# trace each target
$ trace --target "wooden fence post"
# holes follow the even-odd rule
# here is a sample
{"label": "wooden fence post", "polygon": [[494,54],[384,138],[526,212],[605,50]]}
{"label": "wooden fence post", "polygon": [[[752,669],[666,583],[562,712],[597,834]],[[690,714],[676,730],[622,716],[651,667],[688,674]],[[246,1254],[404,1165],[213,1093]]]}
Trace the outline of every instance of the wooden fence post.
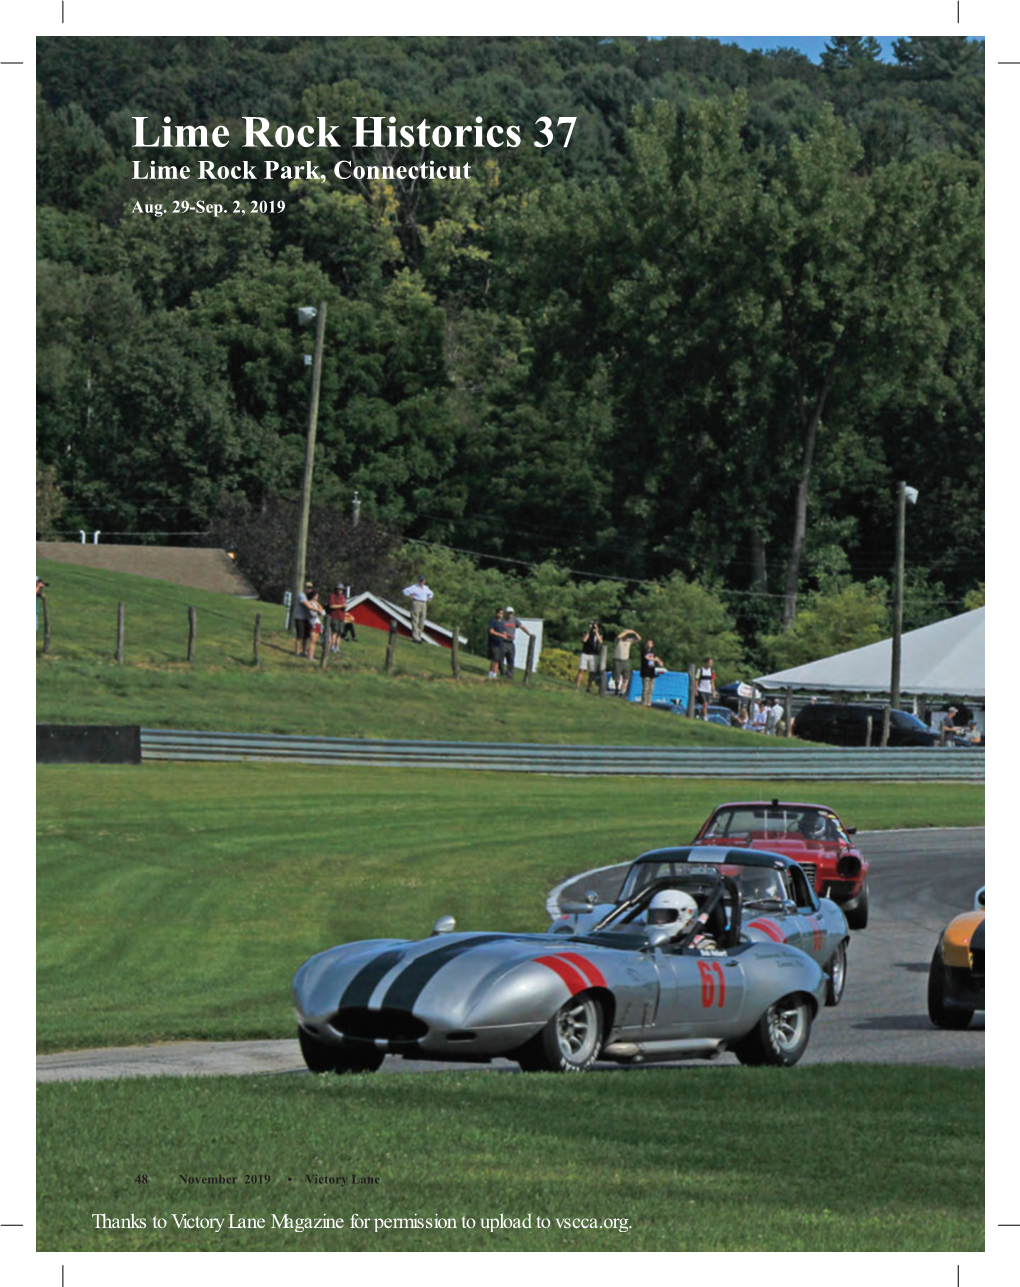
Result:
{"label": "wooden fence post", "polygon": [[115,659],[118,664],[123,663],[124,647],[124,628],[125,606],[123,602],[119,602],[118,606],[117,625],[117,637]]}
{"label": "wooden fence post", "polygon": [[254,666],[260,665],[260,656],[259,649],[260,645],[261,613],[257,613],[255,619],[253,642],[253,650]]}
{"label": "wooden fence post", "polygon": [[197,629],[197,615],[195,607],[189,606],[188,612],[189,626],[189,630],[187,654],[187,659],[189,663],[194,663],[194,658]]}
{"label": "wooden fence post", "polygon": [[455,680],[459,680],[460,676],[459,657],[459,624],[454,629],[452,637],[451,656],[452,675]]}
{"label": "wooden fence post", "polygon": [[327,668],[330,649],[330,624],[329,617],[324,614],[322,622],[322,629],[320,635],[321,654],[319,664],[321,669],[325,670]]}
{"label": "wooden fence post", "polygon": [[529,638],[523,683],[527,685],[534,669],[535,643],[535,638],[533,633]]}
{"label": "wooden fence post", "polygon": [[50,653],[50,625],[47,600],[45,595],[41,595],[43,615],[43,655]]}
{"label": "wooden fence post", "polygon": [[389,636],[386,654],[385,665],[386,673],[391,674],[393,670],[395,644],[398,628],[398,624],[396,620],[391,620],[389,627]]}
{"label": "wooden fence post", "polygon": [[599,665],[600,669],[599,678],[599,694],[602,698],[607,695],[608,687],[607,661],[608,655],[608,648],[607,644],[603,643],[600,649],[600,656]]}

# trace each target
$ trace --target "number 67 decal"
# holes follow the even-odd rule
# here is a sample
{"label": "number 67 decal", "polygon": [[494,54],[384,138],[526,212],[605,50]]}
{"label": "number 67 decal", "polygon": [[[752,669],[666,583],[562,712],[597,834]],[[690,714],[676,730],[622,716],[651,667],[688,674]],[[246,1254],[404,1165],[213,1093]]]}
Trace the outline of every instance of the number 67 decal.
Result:
{"label": "number 67 decal", "polygon": [[715,1005],[720,1008],[724,1006],[726,985],[722,964],[717,961],[698,961],[698,967],[701,978],[701,996],[703,1009]]}

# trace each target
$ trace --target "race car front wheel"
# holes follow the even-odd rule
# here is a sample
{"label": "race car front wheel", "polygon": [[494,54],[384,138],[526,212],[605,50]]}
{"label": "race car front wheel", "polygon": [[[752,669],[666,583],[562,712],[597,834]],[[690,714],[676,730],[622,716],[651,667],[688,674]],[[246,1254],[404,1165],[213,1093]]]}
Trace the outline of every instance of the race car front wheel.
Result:
{"label": "race car front wheel", "polygon": [[929,1017],[932,1023],[939,1028],[959,1030],[967,1028],[971,1021],[974,1010],[961,1006],[947,1006],[945,1002],[947,983],[944,965],[941,954],[941,947],[937,947],[930,964],[927,997],[927,1005]]}
{"label": "race car front wheel", "polygon": [[597,1000],[589,995],[578,995],[567,1001],[557,1012],[542,1031],[517,1053],[516,1058],[523,1071],[579,1072],[589,1069],[594,1063],[601,1048],[603,1023],[602,1010]]}
{"label": "race car front wheel", "polygon": [[811,1003],[802,995],[792,994],[771,1004],[753,1030],[731,1047],[740,1062],[746,1065],[792,1066],[801,1058],[808,1044],[812,1018]]}
{"label": "race car front wheel", "polygon": [[859,930],[867,927],[869,919],[869,903],[870,899],[868,882],[865,881],[854,908],[845,911],[848,927],[852,930]]}
{"label": "race car front wheel", "polygon": [[826,969],[827,978],[825,1006],[834,1006],[838,1005],[842,997],[846,982],[846,942],[841,942],[830,960]]}

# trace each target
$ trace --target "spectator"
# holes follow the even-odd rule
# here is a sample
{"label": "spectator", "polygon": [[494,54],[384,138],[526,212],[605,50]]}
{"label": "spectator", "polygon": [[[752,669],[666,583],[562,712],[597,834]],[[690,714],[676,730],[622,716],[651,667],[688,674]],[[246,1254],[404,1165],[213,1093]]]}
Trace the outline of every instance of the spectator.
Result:
{"label": "spectator", "polygon": [[785,713],[784,708],[777,695],[770,704],[766,698],[766,721],[765,732],[769,735],[778,735],[779,729],[783,721]]}
{"label": "spectator", "polygon": [[707,721],[709,704],[716,698],[716,679],[711,656],[704,659],[696,674],[696,687],[697,699],[701,702],[703,719]]}
{"label": "spectator", "polygon": [[750,723],[750,731],[765,734],[767,727],[767,702],[764,697],[758,699],[755,705],[754,713]]}
{"label": "spectator", "polygon": [[343,584],[337,584],[334,590],[329,596],[327,607],[329,626],[329,645],[331,653],[338,653],[346,622],[347,610],[347,597],[345,588]]}
{"label": "spectator", "polygon": [[588,675],[587,691],[591,690],[592,685],[599,672],[601,647],[603,642],[603,638],[597,620],[591,620],[588,628],[583,637],[577,675],[576,688],[580,689],[583,675]]}
{"label": "spectator", "polygon": [[517,620],[512,606],[507,606],[504,615],[504,632],[506,641],[500,666],[500,673],[512,681],[514,675],[516,646],[515,641],[516,630],[521,630],[530,638],[534,638],[533,632]]}
{"label": "spectator", "polygon": [[307,654],[310,660],[314,660],[316,646],[322,634],[325,610],[319,600],[314,589],[309,591],[306,602],[310,617],[309,637]]}
{"label": "spectator", "polygon": [[964,729],[956,724],[957,706],[950,705],[943,720],[940,731],[943,745],[948,743],[963,733]]}
{"label": "spectator", "polygon": [[425,575],[419,575],[415,583],[403,590],[404,596],[411,598],[411,626],[413,642],[420,644],[424,643],[422,633],[426,618],[427,603],[433,598],[433,591],[427,586]]}
{"label": "spectator", "polygon": [[40,599],[45,599],[44,591],[47,585],[37,574],[36,583],[36,632],[38,632],[39,624],[39,605]]}
{"label": "spectator", "polygon": [[626,697],[629,690],[632,671],[630,660],[630,649],[634,641],[640,640],[640,634],[631,628],[626,628],[617,633],[614,643],[613,664],[613,672],[616,695]]}
{"label": "spectator", "polygon": [[507,640],[504,622],[504,609],[497,609],[489,624],[488,635],[488,649],[490,664],[489,672],[487,676],[488,681],[497,679]]}
{"label": "spectator", "polygon": [[643,646],[640,671],[642,683],[641,703],[643,707],[651,708],[655,677],[658,671],[664,669],[662,661],[654,652],[654,641],[649,638]]}
{"label": "spectator", "polygon": [[293,610],[292,617],[295,633],[295,655],[308,656],[311,636],[312,614],[310,604],[313,597],[314,587],[312,581],[306,581],[303,588],[298,591],[298,601]]}

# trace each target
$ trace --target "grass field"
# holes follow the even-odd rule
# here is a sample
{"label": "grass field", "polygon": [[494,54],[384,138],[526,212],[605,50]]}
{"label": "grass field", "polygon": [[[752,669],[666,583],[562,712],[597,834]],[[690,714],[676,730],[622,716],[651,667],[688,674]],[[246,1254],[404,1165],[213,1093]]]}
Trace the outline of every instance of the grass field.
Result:
{"label": "grass field", "polygon": [[[293,971],[306,957],[332,943],[388,933],[424,936],[438,915],[452,912],[464,929],[544,930],[544,897],[563,877],[630,859],[645,848],[688,841],[718,800],[772,794],[770,783],[629,779],[598,780],[495,773],[276,765],[153,764],[137,766],[51,766],[38,769],[38,1036],[41,1050],[194,1038],[276,1037],[293,1032],[286,986]],[[844,784],[825,789],[825,796],[851,824],[864,828],[975,824],[982,820],[983,790],[976,786]],[[791,797],[813,798],[817,788],[784,783]]]}
{"label": "grass field", "polygon": [[[39,572],[48,583],[52,651],[44,657],[38,644],[37,719],[40,723],[132,723],[146,727],[358,737],[614,745],[744,745],[750,735],[574,690],[573,685],[537,674],[529,683],[485,683],[488,662],[467,652],[461,654],[461,679],[453,680],[449,651],[398,641],[393,674],[385,673],[386,633],[365,627],[326,670],[293,655],[293,639],[285,633],[283,607],[226,597],[137,576],[104,572],[43,560]],[[118,605],[125,602],[124,664],[114,663]],[[197,608],[196,661],[187,663],[188,606]],[[262,613],[260,665],[253,663],[254,620]],[[755,742],[770,750],[779,740],[759,738]]]}
{"label": "grass field", "polygon": [[[463,1074],[314,1078],[302,1076],[150,1080],[41,1086],[38,1097],[39,1250],[422,1251],[983,1251],[983,1072],[859,1066],[785,1070],[694,1067],[575,1077]],[[439,1216],[456,1224],[443,1230],[387,1227],[376,1221]],[[146,1229],[95,1229],[95,1212],[146,1220]],[[343,1229],[273,1227],[273,1215],[283,1224],[324,1216],[345,1221]],[[224,1219],[224,1229],[180,1229],[173,1215]],[[181,1177],[236,1176],[236,1184],[186,1184]],[[499,1215],[532,1227],[485,1228]],[[308,1183],[315,1175],[347,1177],[346,1185]],[[352,1186],[351,1175],[378,1178],[379,1184]],[[559,1221],[591,1221],[598,1227],[561,1227]],[[269,1178],[246,1185],[245,1174]],[[351,1228],[355,1213],[367,1226]]]}
{"label": "grass field", "polygon": [[[508,1251],[962,1251],[983,1249],[983,1073],[947,1069],[856,1066],[785,1069],[722,1068],[640,1069],[576,1078],[455,1074],[329,1078],[290,1076],[45,1084],[37,1088],[39,1239],[40,1250]],[[462,929],[544,929],[544,895],[569,874],[627,860],[646,847],[685,841],[719,800],[774,795],[774,783],[632,778],[599,780],[494,773],[272,765],[148,764],[132,767],[47,766],[38,768],[37,1007],[40,1051],[175,1040],[293,1036],[288,980],[307,955],[335,942],[386,933],[422,936],[440,913],[454,913]],[[746,736],[576,693],[564,683],[486,685],[482,661],[465,657],[463,679],[452,681],[445,651],[402,648],[394,675],[384,674],[385,636],[364,629],[339,666],[324,671],[293,658],[279,610],[144,580],[48,564],[55,647],[38,665],[38,721],[465,740],[666,745],[743,741]],[[859,829],[982,824],[982,786],[825,784],[823,796]],[[375,1222],[440,1213],[458,1227],[436,1231],[376,1226]],[[298,1221],[326,1214],[345,1219],[343,1230],[273,1228],[272,1217]],[[222,1233],[176,1227],[181,1213],[246,1222]],[[128,603],[126,663],[112,663],[117,602]],[[307,1174],[379,1176],[379,1186],[309,1185]],[[145,1218],[146,1229],[95,1229],[94,1212]],[[184,661],[188,605],[198,606],[199,646],[195,664]],[[251,664],[254,613],[264,612],[263,664]],[[186,1185],[181,1176],[237,1175],[239,1186]],[[534,1219],[532,1229],[486,1229],[500,1215]],[[818,798],[816,785],[783,783],[786,797]],[[600,1227],[561,1227],[559,1221],[592,1221]],[[244,1186],[245,1173],[272,1179]]]}

